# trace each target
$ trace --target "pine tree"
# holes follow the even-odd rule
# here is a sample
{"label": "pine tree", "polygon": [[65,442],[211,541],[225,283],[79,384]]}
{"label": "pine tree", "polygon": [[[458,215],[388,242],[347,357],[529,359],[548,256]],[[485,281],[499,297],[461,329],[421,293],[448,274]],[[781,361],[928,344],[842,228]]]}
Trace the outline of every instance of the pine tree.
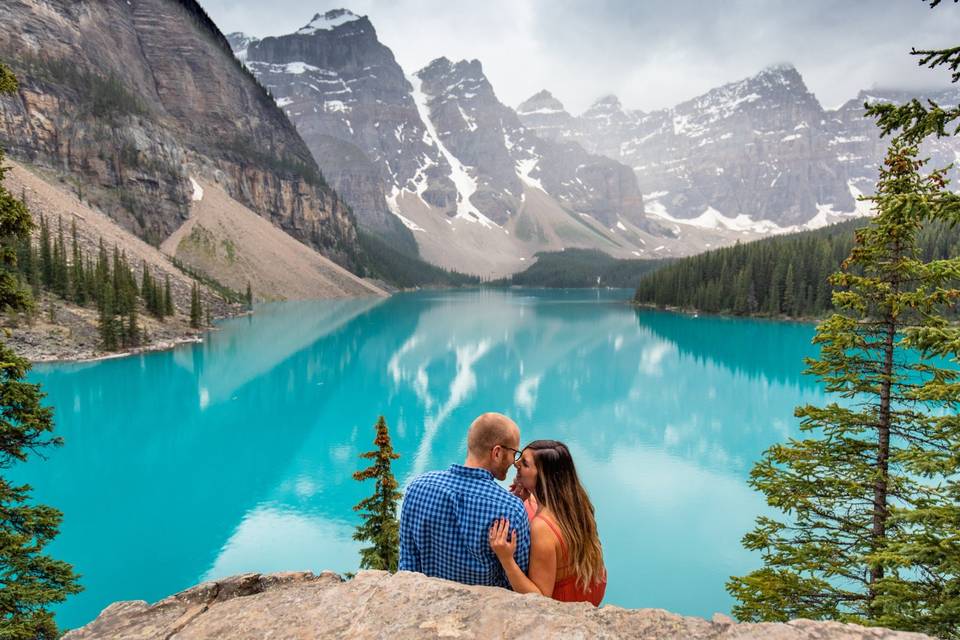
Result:
{"label": "pine tree", "polygon": [[141,287],[140,289],[147,311],[153,315],[157,316],[156,301],[156,296],[154,290],[154,285],[145,261],[142,265]]}
{"label": "pine tree", "polygon": [[166,274],[163,298],[164,316],[173,316],[175,312],[171,289],[170,276]]}
{"label": "pine tree", "polygon": [[358,541],[371,543],[371,546],[361,549],[361,557],[360,568],[383,570],[393,572],[397,570],[399,555],[399,524],[397,518],[397,505],[402,495],[398,490],[398,484],[391,470],[392,461],[401,457],[393,450],[387,425],[384,417],[380,416],[376,424],[375,450],[360,454],[361,458],[374,461],[369,467],[353,474],[354,479],[361,482],[370,479],[376,479],[376,484],[373,495],[363,500],[355,506],[354,510],[360,512],[363,523],[357,526],[353,538]]}
{"label": "pine tree", "polygon": [[141,333],[138,321],[138,313],[136,301],[135,301],[128,312],[126,334],[127,340],[127,346],[139,346],[141,343]]}
{"label": "pine tree", "polygon": [[70,289],[69,272],[62,221],[62,217],[60,217],[58,227],[58,234],[55,246],[54,255],[54,292],[63,299],[68,299],[71,294]]}
{"label": "pine tree", "polygon": [[73,299],[77,304],[82,306],[86,304],[87,298],[87,288],[84,275],[84,263],[82,251],[80,248],[77,233],[76,222],[74,218],[71,223],[72,249],[71,279]]}
{"label": "pine tree", "polygon": [[[58,534],[62,514],[49,506],[30,504],[30,486],[12,483],[0,475],[0,614],[0,637],[16,640],[38,639],[51,640],[59,636],[50,608],[81,589],[70,565],[44,554],[44,549]],[[39,385],[23,381],[31,365],[0,341],[0,472],[26,460],[30,453],[63,443],[51,434],[54,425],[52,409],[40,405],[43,395]],[[3,154],[0,150],[0,235],[7,238],[28,238],[33,223],[23,202],[13,197],[1,184],[7,168],[3,167]],[[30,297],[19,285],[11,270],[16,267],[13,249],[3,248],[0,260],[6,268],[0,272],[0,308],[26,310],[30,308]],[[0,64],[0,93],[12,93],[17,89],[16,79],[5,65]]]}
{"label": "pine tree", "polygon": [[40,222],[39,250],[40,256],[41,281],[42,285],[49,288],[53,286],[54,280],[54,268],[53,253],[50,239],[49,228],[43,215],[40,215]]}
{"label": "pine tree", "polygon": [[105,350],[110,351],[116,350],[119,346],[118,339],[118,330],[116,322],[116,315],[113,288],[109,283],[103,283],[101,290],[101,295],[99,303],[99,328],[102,346]]}
{"label": "pine tree", "polygon": [[246,307],[248,311],[253,309],[253,297],[251,285],[249,281],[248,281],[246,289],[245,299]]}
{"label": "pine tree", "polygon": [[[844,400],[821,407],[806,405],[795,410],[806,438],[772,446],[751,472],[751,485],[765,494],[768,502],[789,518],[758,517],[756,529],[744,538],[745,547],[760,552],[765,566],[749,575],[730,579],[728,590],[740,601],[733,612],[743,620],[836,619],[924,632],[946,638],[960,638],[960,504],[957,500],[960,472],[960,371],[944,368],[933,356],[947,356],[960,361],[960,329],[949,326],[942,314],[959,300],[960,258],[924,262],[918,258],[917,236],[923,222],[960,219],[960,197],[946,191],[942,170],[922,176],[916,150],[895,139],[886,158],[874,200],[879,212],[869,226],[857,232],[855,245],[840,271],[831,278],[837,312],[818,326],[814,342],[821,347],[819,360],[808,359],[809,372],[824,382],[827,391]],[[920,350],[920,361],[910,357],[910,349]]]}
{"label": "pine tree", "polygon": [[195,329],[200,329],[202,322],[202,313],[199,290],[197,283],[195,281],[192,286],[191,292],[190,321],[191,327]]}

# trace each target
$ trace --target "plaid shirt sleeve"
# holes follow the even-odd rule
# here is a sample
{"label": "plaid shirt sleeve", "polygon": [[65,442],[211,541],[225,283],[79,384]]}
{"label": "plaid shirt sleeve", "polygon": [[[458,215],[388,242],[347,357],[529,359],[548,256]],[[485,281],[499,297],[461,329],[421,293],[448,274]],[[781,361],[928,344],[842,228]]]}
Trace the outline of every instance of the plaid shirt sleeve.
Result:
{"label": "plaid shirt sleeve", "polygon": [[422,572],[422,569],[415,539],[413,525],[416,508],[416,501],[409,498],[409,490],[404,497],[401,510],[400,527],[400,556],[397,570],[416,572]]}

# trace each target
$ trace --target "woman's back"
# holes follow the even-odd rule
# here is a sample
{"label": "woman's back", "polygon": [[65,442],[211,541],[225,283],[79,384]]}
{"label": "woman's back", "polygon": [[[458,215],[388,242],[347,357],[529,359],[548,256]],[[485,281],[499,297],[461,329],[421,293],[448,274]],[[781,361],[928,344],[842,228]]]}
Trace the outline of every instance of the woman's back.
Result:
{"label": "woman's back", "polygon": [[558,542],[557,549],[557,567],[555,584],[551,597],[556,600],[566,602],[589,602],[598,607],[605,593],[606,583],[606,576],[585,589],[580,585],[569,559],[568,549],[560,529],[554,520],[541,509],[533,514],[528,509],[528,515],[532,515],[531,522],[533,528],[535,520],[539,520],[545,524],[556,538]]}

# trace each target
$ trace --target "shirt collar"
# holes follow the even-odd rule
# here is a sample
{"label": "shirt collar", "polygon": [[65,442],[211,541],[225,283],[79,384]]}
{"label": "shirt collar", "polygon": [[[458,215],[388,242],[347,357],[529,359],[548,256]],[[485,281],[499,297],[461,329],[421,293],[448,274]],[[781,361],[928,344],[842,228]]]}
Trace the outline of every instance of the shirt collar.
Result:
{"label": "shirt collar", "polygon": [[494,478],[491,472],[485,469],[480,468],[468,467],[456,464],[452,464],[449,468],[449,471],[457,475],[478,479],[489,480],[493,480]]}

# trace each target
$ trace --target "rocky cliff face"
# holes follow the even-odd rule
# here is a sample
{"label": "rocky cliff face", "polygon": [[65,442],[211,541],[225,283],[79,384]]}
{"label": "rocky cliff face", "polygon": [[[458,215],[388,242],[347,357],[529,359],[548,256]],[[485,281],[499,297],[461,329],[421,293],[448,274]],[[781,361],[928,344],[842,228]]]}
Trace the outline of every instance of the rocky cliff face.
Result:
{"label": "rocky cliff face", "polygon": [[362,571],[352,580],[345,582],[330,572],[315,576],[309,573],[247,574],[203,584],[150,605],[142,601],[113,603],[94,622],[64,635],[64,640],[122,639],[127,640],[158,640],[170,638],[251,640],[265,638],[423,639],[428,638],[575,638],[659,640],[682,638],[694,640],[929,640],[925,635],[836,623],[799,620],[784,624],[738,624],[718,613],[712,621],[676,615],[657,609],[633,610],[610,607],[597,608],[585,603],[562,603],[537,595],[519,595],[500,588],[467,586],[403,571],[393,575],[378,571]]}
{"label": "rocky cliff face", "polygon": [[[645,251],[641,235],[656,237],[670,235],[644,216],[641,191],[630,168],[608,158],[588,153],[571,140],[560,144],[533,135],[510,108],[499,102],[478,60],[454,62],[441,57],[414,74],[406,76],[389,49],[379,42],[370,20],[341,9],[318,15],[296,33],[256,41],[238,33],[229,36],[237,55],[278,100],[296,126],[336,188],[352,206],[361,224],[382,233],[401,221],[426,256],[446,265],[476,271],[484,269],[448,251],[500,252],[514,262],[507,270],[522,268],[521,260],[541,249],[568,246],[596,246],[629,254],[631,250]],[[520,238],[508,236],[522,217]],[[532,189],[538,193],[529,199],[524,191]]]}
{"label": "rocky cliff face", "polygon": [[356,231],[348,208],[326,184],[309,151],[285,115],[233,56],[226,40],[194,0],[139,0],[67,1],[11,0],[0,5],[0,21],[18,28],[0,31],[0,58],[12,66],[22,83],[18,95],[0,99],[0,142],[14,158],[54,169],[75,185],[79,195],[108,212],[126,228],[157,245],[187,218],[194,188],[190,178],[201,176],[218,183],[233,197],[296,238],[349,265],[355,261]]}
{"label": "rocky cliff face", "polygon": [[[761,233],[778,232],[795,227],[813,228],[866,212],[868,206],[855,200],[860,193],[872,193],[888,140],[881,140],[872,119],[863,118],[863,102],[874,100],[907,101],[911,96],[904,92],[864,92],[835,111],[823,109],[792,65],[777,65],[747,79],[722,86],[671,108],[648,113],[626,110],[614,95],[602,98],[575,119],[548,92],[540,92],[518,108],[523,124],[550,139],[579,141],[587,149],[631,165],[645,187],[647,211],[664,220],[682,221],[699,227],[752,230]],[[931,142],[925,151],[939,167],[951,162],[960,146],[953,138]],[[954,90],[930,97],[944,104],[957,104],[960,94]]]}
{"label": "rocky cliff face", "polygon": [[236,54],[270,91],[292,120],[333,186],[351,206],[362,225],[398,240],[409,248],[415,247],[410,232],[388,211],[386,197],[390,182],[413,178],[419,157],[430,152],[424,142],[410,93],[410,86],[390,50],[380,43],[369,20],[341,9],[315,16],[307,25],[292,34],[259,40],[237,33],[227,36]]}

